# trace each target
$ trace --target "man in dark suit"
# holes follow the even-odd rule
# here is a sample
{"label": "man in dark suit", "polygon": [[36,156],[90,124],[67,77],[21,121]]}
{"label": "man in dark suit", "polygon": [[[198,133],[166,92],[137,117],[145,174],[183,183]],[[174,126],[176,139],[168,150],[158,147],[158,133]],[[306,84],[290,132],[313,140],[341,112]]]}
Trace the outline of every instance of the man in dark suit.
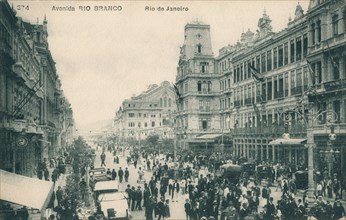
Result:
{"label": "man in dark suit", "polygon": [[161,197],[161,200],[157,203],[157,207],[156,208],[157,212],[156,215],[158,215],[158,220],[161,220],[161,218],[164,219],[165,207],[164,201],[164,197]]}
{"label": "man in dark suit", "polygon": [[191,204],[189,200],[190,199],[186,199],[186,201],[184,205],[186,216],[186,220],[189,220],[191,209]]}
{"label": "man in dark suit", "polygon": [[214,201],[212,206],[210,206],[209,215],[208,217],[212,217],[211,216],[215,218],[216,219],[218,219],[219,211],[219,207],[216,200]]}
{"label": "man in dark suit", "polygon": [[271,197],[270,196],[269,201],[266,206],[266,211],[265,216],[264,214],[265,219],[272,220],[274,220],[275,212],[275,205],[273,203],[273,197]]}
{"label": "man in dark suit", "polygon": [[171,199],[173,203],[175,199],[176,202],[178,202],[178,197],[180,188],[179,184],[177,180],[175,180],[173,184],[172,194],[172,198]]}

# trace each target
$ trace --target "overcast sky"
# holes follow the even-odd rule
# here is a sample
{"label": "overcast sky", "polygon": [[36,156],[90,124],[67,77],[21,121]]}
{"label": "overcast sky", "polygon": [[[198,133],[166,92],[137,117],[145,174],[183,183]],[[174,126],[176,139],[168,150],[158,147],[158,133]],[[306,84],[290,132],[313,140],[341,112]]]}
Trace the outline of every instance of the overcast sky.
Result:
{"label": "overcast sky", "polygon": [[[75,1],[25,1],[13,0],[9,2],[16,8],[20,5],[29,5],[29,10],[17,10],[17,15],[28,21],[42,23],[45,14],[48,21],[48,38],[50,50],[55,61],[58,75],[61,80],[64,93],[72,105],[75,121],[79,124],[91,123],[100,120],[113,118],[123,100],[143,91],[151,84],[158,84],[165,80],[171,82],[175,81],[179,52],[184,39],[184,25],[197,19],[211,25],[211,35],[214,54],[217,55],[220,48],[227,45],[236,43],[240,38],[240,34],[250,28],[254,33],[257,28],[258,19],[262,16],[264,8],[272,21],[273,31],[277,32],[287,27],[289,15],[293,18],[298,1],[292,0],[260,1],[181,1],[167,1],[163,2],[153,1],[139,1],[135,2],[125,1],[100,1],[96,2],[88,1],[79,2]],[[188,12],[145,11],[145,6],[159,7],[178,6],[188,7]],[[122,5],[122,12],[93,12],[93,5]],[[75,6],[76,12],[62,12],[52,11],[52,6]],[[92,10],[88,12],[78,11],[78,6],[86,6],[91,5]],[[309,0],[299,2],[306,13],[308,6]]]}

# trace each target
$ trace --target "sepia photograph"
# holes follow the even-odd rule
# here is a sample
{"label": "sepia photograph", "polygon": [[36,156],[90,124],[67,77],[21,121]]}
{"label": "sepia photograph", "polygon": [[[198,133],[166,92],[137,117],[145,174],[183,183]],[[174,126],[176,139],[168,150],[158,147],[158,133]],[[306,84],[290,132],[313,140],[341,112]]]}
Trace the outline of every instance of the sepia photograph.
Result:
{"label": "sepia photograph", "polygon": [[346,0],[148,0],[88,0],[0,0],[0,220],[329,220],[346,220]]}

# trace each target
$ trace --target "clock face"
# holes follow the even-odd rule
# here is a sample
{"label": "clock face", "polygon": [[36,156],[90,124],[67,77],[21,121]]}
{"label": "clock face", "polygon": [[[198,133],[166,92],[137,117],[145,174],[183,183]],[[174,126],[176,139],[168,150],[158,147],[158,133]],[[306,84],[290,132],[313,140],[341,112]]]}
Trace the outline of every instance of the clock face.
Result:
{"label": "clock face", "polygon": [[21,135],[17,137],[16,142],[18,146],[26,146],[28,143],[28,139],[24,136]]}

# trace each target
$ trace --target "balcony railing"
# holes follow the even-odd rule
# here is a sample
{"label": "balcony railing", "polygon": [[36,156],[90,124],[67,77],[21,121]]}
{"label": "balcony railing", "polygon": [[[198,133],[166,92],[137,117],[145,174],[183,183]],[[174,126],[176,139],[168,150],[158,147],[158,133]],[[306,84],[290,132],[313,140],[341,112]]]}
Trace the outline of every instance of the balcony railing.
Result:
{"label": "balcony railing", "polygon": [[346,79],[340,79],[342,80],[338,79],[340,80],[336,80],[324,83],[324,87],[326,91],[331,91],[343,89],[346,87]]}
{"label": "balcony railing", "polygon": [[[263,134],[270,135],[280,135],[284,133],[286,128],[282,125],[272,125],[268,126],[264,125],[260,127],[259,127],[237,128],[233,130],[233,134],[241,134],[246,135],[244,134],[259,135]],[[288,128],[288,133],[292,134],[293,135],[298,135],[300,136],[306,134],[307,128],[305,125],[301,124],[293,124],[295,125],[290,125]]]}

